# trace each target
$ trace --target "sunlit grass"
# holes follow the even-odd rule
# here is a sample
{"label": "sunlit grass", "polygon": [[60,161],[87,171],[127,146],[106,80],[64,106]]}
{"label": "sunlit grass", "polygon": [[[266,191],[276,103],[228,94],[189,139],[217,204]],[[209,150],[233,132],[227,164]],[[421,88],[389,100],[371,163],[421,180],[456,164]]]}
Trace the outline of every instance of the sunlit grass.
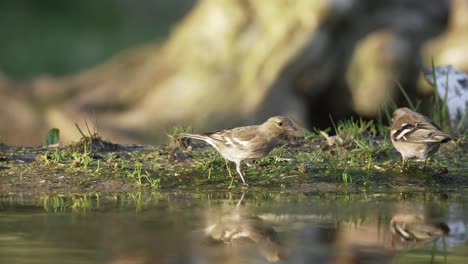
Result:
{"label": "sunlit grass", "polygon": [[[97,132],[91,132],[87,126],[86,134],[77,126],[82,136],[77,144],[36,150],[36,161],[32,164],[17,164],[10,166],[13,174],[19,176],[10,181],[21,182],[23,175],[37,175],[37,182],[45,183],[65,181],[76,186],[93,186],[94,182],[110,180],[132,185],[137,189],[160,189],[168,188],[193,189],[205,186],[214,186],[218,188],[225,188],[232,185],[238,186],[239,178],[232,162],[228,162],[214,149],[203,143],[192,144],[190,140],[183,142],[183,148],[176,136],[183,132],[192,132],[190,127],[179,126],[168,132],[172,144],[157,146],[143,146],[138,149],[127,149],[122,146],[103,141]],[[250,167],[243,163],[243,169],[247,182],[253,187],[276,188],[286,190],[292,186],[319,182],[363,189],[383,183],[387,186],[394,186],[392,179],[395,175],[403,175],[395,168],[400,160],[400,156],[393,147],[389,139],[391,115],[397,105],[393,102],[388,102],[382,109],[377,120],[367,120],[363,118],[353,118],[332,122],[333,126],[325,130],[307,129],[296,122],[296,126],[302,131],[302,135],[289,136],[266,157],[254,162]],[[427,172],[419,172],[414,174],[432,176],[441,167],[447,167],[448,171],[457,175],[467,175],[464,165],[467,161],[465,153],[467,134],[454,131],[454,141],[441,148],[435,158],[436,162],[429,162]],[[413,107],[418,108],[420,102],[407,102]],[[59,203],[60,199],[53,198],[52,202]],[[446,106],[443,102],[439,102],[439,107]]]}

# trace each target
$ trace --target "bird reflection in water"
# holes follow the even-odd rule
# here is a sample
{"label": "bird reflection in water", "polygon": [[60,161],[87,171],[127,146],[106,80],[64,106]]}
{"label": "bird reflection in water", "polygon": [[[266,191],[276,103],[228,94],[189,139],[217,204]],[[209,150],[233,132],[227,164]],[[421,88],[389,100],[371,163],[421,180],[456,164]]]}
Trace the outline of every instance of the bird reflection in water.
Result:
{"label": "bird reflection in water", "polygon": [[419,245],[432,241],[448,234],[450,230],[446,223],[440,222],[430,222],[426,221],[425,216],[420,214],[401,213],[393,216],[390,223],[390,228],[392,236],[392,246],[397,249],[410,249]]}
{"label": "bird reflection in water", "polygon": [[447,224],[430,220],[423,207],[404,203],[400,203],[394,206],[389,225],[382,217],[370,218],[359,224],[355,222],[346,222],[338,225],[336,232],[336,246],[334,252],[334,259],[333,263],[367,263],[384,263],[391,262],[397,252],[413,249],[424,245],[448,234],[450,230]]}
{"label": "bird reflection in water", "polygon": [[[144,238],[149,239],[148,248],[143,247],[138,250],[120,254],[109,263],[115,264],[138,263],[142,264],[153,263],[243,263],[275,262],[298,263],[340,263],[344,264],[361,263],[392,263],[399,252],[414,249],[448,234],[449,228],[445,223],[433,221],[444,215],[437,215],[433,209],[422,204],[413,204],[400,202],[383,207],[374,212],[366,212],[353,220],[343,220],[351,217],[348,213],[340,216],[335,213],[320,211],[313,214],[314,209],[309,213],[294,213],[276,214],[271,212],[259,213],[257,207],[244,204],[246,194],[242,193],[241,197],[237,203],[230,201],[222,200],[220,204],[211,205],[196,219],[179,219],[174,227],[179,233],[175,233],[166,226],[152,235],[146,232]],[[184,239],[174,240],[177,234]],[[181,228],[189,228],[186,230],[178,230]],[[171,258],[171,262],[164,261]],[[190,224],[195,224],[195,229]]]}
{"label": "bird reflection in water", "polygon": [[270,224],[256,215],[250,213],[247,207],[242,206],[242,202],[245,196],[244,192],[234,208],[226,208],[230,212],[219,215],[210,214],[207,216],[208,224],[205,229],[205,233],[208,245],[215,246],[227,246],[230,251],[235,255],[239,255],[247,250],[254,248],[257,251],[270,262],[276,262],[283,258],[284,254],[277,233]]}

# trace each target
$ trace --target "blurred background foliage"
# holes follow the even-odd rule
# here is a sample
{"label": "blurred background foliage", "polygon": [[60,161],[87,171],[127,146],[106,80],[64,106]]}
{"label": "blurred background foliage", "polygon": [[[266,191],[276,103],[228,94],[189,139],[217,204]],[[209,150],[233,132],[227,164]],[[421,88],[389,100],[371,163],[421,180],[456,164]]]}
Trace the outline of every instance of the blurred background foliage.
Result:
{"label": "blurred background foliage", "polygon": [[57,0],[7,0],[0,3],[0,143],[28,145],[43,143],[48,130],[54,127],[60,129],[61,144],[76,141],[81,137],[75,124],[83,127],[87,124],[106,139],[119,143],[167,143],[167,133],[176,127],[191,126],[196,132],[259,123],[274,115],[286,115],[311,128],[331,128],[330,116],[336,121],[356,117],[380,120],[382,126],[388,124],[392,107],[409,105],[401,90],[426,114],[431,111],[432,88],[421,78],[424,66],[450,64],[462,71],[468,71],[468,0],[306,0],[284,1],[238,0],[182,0],[174,1],[152,0],[112,0],[66,2]]}
{"label": "blurred background foliage", "polygon": [[51,0],[1,0],[0,5],[0,71],[12,79],[20,79],[31,78],[40,74],[47,73],[55,76],[73,73],[97,64],[107,59],[124,49],[149,41],[160,41],[166,38],[174,24],[182,18],[194,4],[196,0],[180,0],[176,1],[154,0],[141,0],[137,2],[129,0],[87,0],[73,1]]}

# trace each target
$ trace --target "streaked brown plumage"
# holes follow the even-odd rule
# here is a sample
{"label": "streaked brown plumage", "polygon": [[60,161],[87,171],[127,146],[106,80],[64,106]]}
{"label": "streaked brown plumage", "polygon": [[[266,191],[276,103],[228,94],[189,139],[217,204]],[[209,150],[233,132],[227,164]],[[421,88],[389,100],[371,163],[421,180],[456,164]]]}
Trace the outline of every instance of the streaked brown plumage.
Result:
{"label": "streaked brown plumage", "polygon": [[447,234],[451,231],[448,225],[442,222],[438,223],[432,223],[426,220],[424,216],[408,213],[406,214],[398,214],[393,216],[390,223],[390,228],[392,236],[393,243],[392,244],[396,246],[405,246],[407,247],[413,244],[429,242]]}
{"label": "streaked brown plumage", "polygon": [[403,161],[404,162],[411,159],[416,160],[425,160],[435,154],[438,150],[441,144],[451,140],[451,136],[445,133],[427,117],[420,114],[407,108],[403,107],[394,111],[392,118],[392,122],[393,122],[390,136],[393,146],[401,153]]}
{"label": "streaked brown plumage", "polygon": [[267,121],[260,125],[247,126],[200,134],[181,133],[177,136],[201,140],[206,142],[215,148],[225,159],[236,163],[236,169],[244,185],[246,185],[241,169],[241,162],[257,159],[267,156],[276,145],[278,138],[289,131],[293,131],[297,130],[292,121],[285,117],[280,116],[276,116],[268,119]]}

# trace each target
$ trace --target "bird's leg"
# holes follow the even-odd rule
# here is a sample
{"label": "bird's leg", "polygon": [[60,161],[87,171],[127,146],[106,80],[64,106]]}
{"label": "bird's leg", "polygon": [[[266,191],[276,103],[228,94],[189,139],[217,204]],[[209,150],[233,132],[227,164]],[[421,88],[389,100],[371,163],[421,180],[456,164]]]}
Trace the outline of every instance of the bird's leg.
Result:
{"label": "bird's leg", "polygon": [[242,196],[241,197],[238,201],[236,205],[236,207],[239,207],[242,203],[243,200],[245,196],[245,192],[242,192]]}
{"label": "bird's leg", "polygon": [[404,158],[402,158],[401,172],[404,172],[405,170],[405,168],[407,164],[406,163],[406,159]]}
{"label": "bird's leg", "polygon": [[228,171],[229,176],[232,178],[233,178],[232,174],[231,173],[230,166],[229,168],[228,160],[225,159],[225,164]]}
{"label": "bird's leg", "polygon": [[238,161],[236,163],[236,169],[238,173],[241,178],[242,181],[244,185],[249,185],[246,183],[241,171],[241,163],[242,162]]}
{"label": "bird's leg", "polygon": [[228,187],[228,189],[231,189],[233,187],[233,183],[234,179],[231,172],[229,165],[228,160],[225,159],[225,164],[228,171],[228,173],[231,179],[231,181]]}
{"label": "bird's leg", "polygon": [[233,187],[233,183],[234,179],[235,178],[231,177],[231,181],[228,187],[228,189],[231,189]]}

